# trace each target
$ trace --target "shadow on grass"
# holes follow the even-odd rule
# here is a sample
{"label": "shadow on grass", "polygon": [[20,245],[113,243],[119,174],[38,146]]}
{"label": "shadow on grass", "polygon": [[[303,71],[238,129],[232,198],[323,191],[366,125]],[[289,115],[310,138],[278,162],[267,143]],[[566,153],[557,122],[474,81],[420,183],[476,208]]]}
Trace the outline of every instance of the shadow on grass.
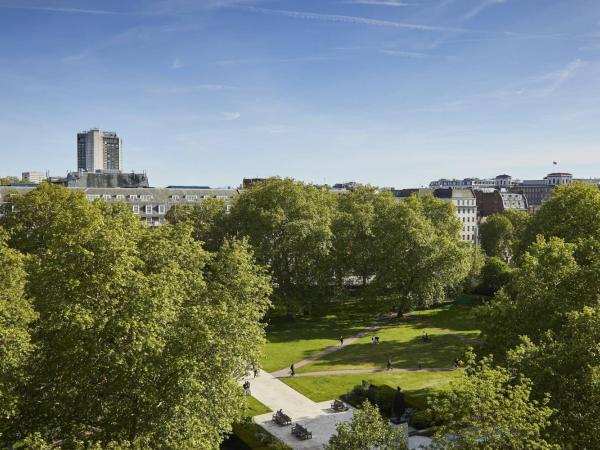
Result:
{"label": "shadow on grass", "polygon": [[304,372],[350,368],[359,368],[364,367],[383,368],[387,366],[388,358],[391,358],[393,368],[451,368],[455,359],[460,356],[467,346],[466,342],[458,336],[450,334],[430,335],[430,342],[423,342],[420,336],[411,339],[405,342],[389,341],[384,341],[377,345],[369,343],[356,343],[337,352],[325,355],[312,363],[301,368],[299,372]]}

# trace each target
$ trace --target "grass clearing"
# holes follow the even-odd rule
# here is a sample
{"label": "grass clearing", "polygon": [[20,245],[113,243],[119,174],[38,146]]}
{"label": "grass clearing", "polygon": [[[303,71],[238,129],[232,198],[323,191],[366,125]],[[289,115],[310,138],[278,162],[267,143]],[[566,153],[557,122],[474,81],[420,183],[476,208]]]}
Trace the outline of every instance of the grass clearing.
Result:
{"label": "grass clearing", "polygon": [[284,378],[282,381],[302,394],[316,402],[336,399],[349,392],[357,385],[361,384],[363,379],[375,385],[386,385],[395,390],[399,385],[407,396],[424,401],[428,396],[437,391],[448,388],[450,382],[460,376],[460,370],[452,372],[422,372],[388,373],[341,375],[324,376],[316,377]]}
{"label": "grass clearing", "polygon": [[269,372],[281,369],[339,343],[339,338],[342,334],[346,338],[357,333],[371,325],[385,309],[385,303],[380,300],[368,300],[361,298],[333,299],[327,306],[327,310],[322,316],[314,317],[302,317],[291,320],[283,317],[272,318],[267,328],[267,343],[264,349],[264,356],[262,360],[262,367]]}

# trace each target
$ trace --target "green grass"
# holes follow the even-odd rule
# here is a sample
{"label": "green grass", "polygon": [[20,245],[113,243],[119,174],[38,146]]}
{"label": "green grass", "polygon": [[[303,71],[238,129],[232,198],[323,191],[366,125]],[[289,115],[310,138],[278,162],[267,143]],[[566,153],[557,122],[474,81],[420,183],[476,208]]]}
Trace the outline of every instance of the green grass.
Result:
{"label": "green grass", "polygon": [[[435,309],[418,311],[404,318],[394,320],[372,334],[380,337],[380,345],[371,345],[371,335],[364,337],[355,343],[323,357],[296,370],[300,373],[333,370],[356,369],[372,369],[385,367],[389,357],[396,368],[443,368],[452,367],[455,359],[460,356],[465,349],[479,333],[477,329],[473,306],[468,304],[448,304]],[[422,337],[425,332],[431,337],[430,342],[423,342]]]}
{"label": "green grass", "polygon": [[456,303],[447,303],[437,308],[426,310],[414,311],[411,315],[421,318],[434,327],[447,329],[476,337],[479,333],[479,324],[476,315],[476,307],[480,303],[476,300],[467,296],[462,296]]}
{"label": "green grass", "polygon": [[352,299],[332,300],[327,306],[327,310],[322,316],[314,317],[304,317],[291,320],[284,318],[272,318],[267,328],[267,344],[265,345],[262,363],[263,368],[270,372],[288,367],[292,364],[317,353],[330,346],[337,344],[341,335],[347,337],[357,333],[373,323],[381,312],[385,310],[383,301],[360,299]]}
{"label": "green grass", "polygon": [[245,415],[252,417],[270,412],[272,411],[266,406],[251,396],[246,396],[246,406],[244,412]]}
{"label": "green grass", "polygon": [[375,385],[386,385],[395,390],[397,386],[401,387],[407,397],[415,399],[420,402],[425,402],[428,396],[435,392],[449,387],[449,383],[460,375],[460,370],[451,372],[422,372],[388,373],[342,375],[315,377],[286,378],[281,380],[288,385],[312,400],[318,402],[339,398],[350,391],[357,385],[361,384],[363,379]]}

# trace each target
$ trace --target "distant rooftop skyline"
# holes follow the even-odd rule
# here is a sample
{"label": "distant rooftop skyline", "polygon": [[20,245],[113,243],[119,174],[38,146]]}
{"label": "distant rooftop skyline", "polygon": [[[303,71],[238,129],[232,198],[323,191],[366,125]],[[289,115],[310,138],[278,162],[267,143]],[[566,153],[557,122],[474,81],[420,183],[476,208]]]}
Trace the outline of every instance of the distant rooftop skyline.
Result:
{"label": "distant rooftop skyline", "polygon": [[152,185],[232,185],[247,177],[288,176],[309,182],[331,184],[350,181],[400,188],[425,185],[440,178],[491,177],[504,172],[521,179],[540,178],[553,171],[566,171],[581,179],[600,175],[600,2],[594,0],[131,0],[0,0],[0,153],[3,175],[46,169],[56,175],[76,169],[76,132],[96,127],[116,131],[123,140],[124,170],[147,171]]}

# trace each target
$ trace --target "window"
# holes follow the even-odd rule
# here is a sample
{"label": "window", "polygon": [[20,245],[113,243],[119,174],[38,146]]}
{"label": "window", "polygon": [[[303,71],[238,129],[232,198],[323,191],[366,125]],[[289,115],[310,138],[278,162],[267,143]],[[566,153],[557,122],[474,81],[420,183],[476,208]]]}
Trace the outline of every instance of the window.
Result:
{"label": "window", "polygon": [[117,196],[116,194],[116,200],[124,200],[125,198],[126,197],[122,194],[118,194]]}
{"label": "window", "polygon": [[110,194],[104,194],[103,196],[104,200],[109,201],[113,198],[112,197]]}
{"label": "window", "polygon": [[159,205],[158,208],[158,213],[162,215],[164,215],[166,211],[166,209],[165,205]]}
{"label": "window", "polygon": [[93,201],[101,197],[98,195],[91,194],[87,194],[86,197],[89,201]]}
{"label": "window", "polygon": [[129,199],[132,200],[138,200],[138,195],[132,194],[130,196],[129,194]]}
{"label": "window", "polygon": [[178,195],[172,195],[171,197],[172,201],[177,202],[180,200],[180,196]]}
{"label": "window", "polygon": [[196,195],[186,195],[186,200],[189,202],[194,202],[198,200],[198,196]]}
{"label": "window", "polygon": [[152,205],[146,205],[145,207],[145,211],[146,215],[151,215],[153,211],[153,209]]}
{"label": "window", "polygon": [[151,217],[147,217],[146,220],[147,224],[149,225],[153,225],[153,221]]}
{"label": "window", "polygon": [[153,196],[151,195],[141,195],[140,197],[142,201],[149,201],[153,199]]}
{"label": "window", "polygon": [[133,213],[138,214],[140,213],[140,206],[138,205],[133,205],[132,208]]}

